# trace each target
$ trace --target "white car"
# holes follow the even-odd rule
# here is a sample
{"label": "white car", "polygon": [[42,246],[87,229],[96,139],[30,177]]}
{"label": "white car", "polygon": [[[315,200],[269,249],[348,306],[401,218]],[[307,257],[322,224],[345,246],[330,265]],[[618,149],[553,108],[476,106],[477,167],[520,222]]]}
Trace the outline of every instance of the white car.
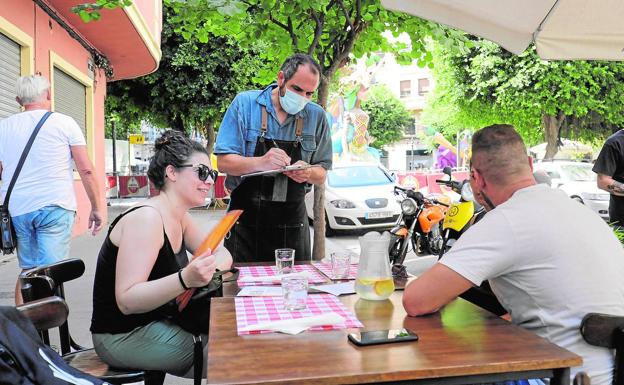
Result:
{"label": "white car", "polygon": [[[328,171],[325,187],[326,235],[330,236],[334,234],[335,230],[386,229],[394,225],[401,211],[394,192],[395,181],[391,176],[382,166],[371,163],[350,163],[334,165],[332,170]],[[305,201],[308,217],[313,219],[313,208],[314,194],[312,189],[305,197]]]}
{"label": "white car", "polygon": [[590,208],[605,220],[609,220],[608,210],[610,197],[608,193],[602,190],[597,187],[597,176],[592,170],[593,165],[588,163],[569,161],[544,161],[534,163],[534,170],[542,170],[546,172],[551,179],[551,187],[560,189],[566,192],[568,196],[586,205]]}

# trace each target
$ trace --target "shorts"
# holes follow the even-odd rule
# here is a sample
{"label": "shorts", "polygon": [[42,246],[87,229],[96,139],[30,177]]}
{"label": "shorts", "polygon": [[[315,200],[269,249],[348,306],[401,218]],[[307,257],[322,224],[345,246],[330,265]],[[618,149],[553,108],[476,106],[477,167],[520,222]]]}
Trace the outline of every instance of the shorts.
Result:
{"label": "shorts", "polygon": [[50,205],[32,212],[12,217],[12,221],[17,235],[17,255],[20,268],[25,269],[36,267],[66,259],[69,255],[71,236],[75,215],[75,211],[65,209],[55,205]]}
{"label": "shorts", "polygon": [[[155,321],[126,333],[112,334],[100,333],[92,334],[92,338],[96,352],[101,359],[113,367],[144,370],[153,370],[164,371],[178,376],[191,378],[193,373],[193,365],[194,343],[193,335],[187,332],[177,325],[167,320]],[[204,356],[202,360],[205,378],[207,351],[207,335],[202,335],[203,350]]]}

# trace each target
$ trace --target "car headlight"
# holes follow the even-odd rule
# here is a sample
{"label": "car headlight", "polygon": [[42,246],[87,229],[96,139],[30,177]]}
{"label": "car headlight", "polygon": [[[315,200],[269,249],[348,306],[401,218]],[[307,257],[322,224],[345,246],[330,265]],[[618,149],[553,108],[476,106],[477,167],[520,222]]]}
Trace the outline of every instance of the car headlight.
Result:
{"label": "car headlight", "polygon": [[465,182],[467,183],[463,183],[461,190],[461,197],[462,197],[464,201],[470,202],[474,202],[474,195],[472,191],[470,183]]}
{"label": "car headlight", "polygon": [[591,193],[585,193],[581,194],[584,199],[589,200],[599,200],[603,201],[605,200],[609,200],[609,194]]}
{"label": "car headlight", "polygon": [[417,208],[417,204],[413,199],[409,198],[405,199],[401,202],[401,209],[404,215],[412,215],[416,212]]}
{"label": "car headlight", "polygon": [[348,200],[342,199],[338,199],[330,202],[334,207],[342,209],[349,209],[354,208],[356,207],[354,203]]}

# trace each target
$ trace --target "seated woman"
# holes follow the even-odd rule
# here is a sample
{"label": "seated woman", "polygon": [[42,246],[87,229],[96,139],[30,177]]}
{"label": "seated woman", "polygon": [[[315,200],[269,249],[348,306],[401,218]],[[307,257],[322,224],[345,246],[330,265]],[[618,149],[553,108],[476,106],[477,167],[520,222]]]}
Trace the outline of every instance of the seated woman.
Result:
{"label": "seated woman", "polygon": [[[188,212],[190,208],[203,205],[216,176],[210,166],[210,159],[206,149],[200,144],[185,137],[180,132],[168,131],[155,142],[155,153],[148,170],[148,178],[161,193],[119,215],[111,225],[98,257],[93,294],[93,311],[91,329],[95,350],[104,361],[114,367],[164,371],[178,376],[193,377],[193,335],[169,320],[162,307],[185,291],[185,287],[202,287],[210,282],[216,269],[228,269],[233,261],[230,254],[222,245],[213,252],[208,251],[189,262],[187,251],[194,253],[209,232],[197,227]],[[205,356],[207,338],[203,338]]]}

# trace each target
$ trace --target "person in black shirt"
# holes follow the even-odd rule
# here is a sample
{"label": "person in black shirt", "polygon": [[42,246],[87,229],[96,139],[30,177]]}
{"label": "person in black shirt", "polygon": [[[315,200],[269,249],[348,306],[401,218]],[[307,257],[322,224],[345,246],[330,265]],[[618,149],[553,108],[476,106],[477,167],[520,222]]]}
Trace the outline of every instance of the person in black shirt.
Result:
{"label": "person in black shirt", "polygon": [[593,167],[593,171],[598,174],[597,179],[597,184],[599,188],[609,192],[610,196],[609,215],[611,223],[620,227],[624,226],[624,129],[621,129],[607,139]]}

